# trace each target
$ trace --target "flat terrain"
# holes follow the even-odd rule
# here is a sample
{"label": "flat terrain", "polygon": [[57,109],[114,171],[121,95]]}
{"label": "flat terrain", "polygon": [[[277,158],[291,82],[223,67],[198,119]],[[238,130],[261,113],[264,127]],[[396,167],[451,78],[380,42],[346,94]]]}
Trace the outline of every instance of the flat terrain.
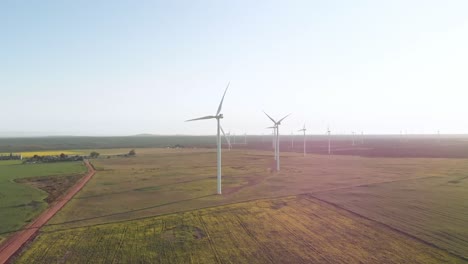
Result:
{"label": "flat terrain", "polygon": [[[353,137],[349,135],[338,135],[332,134],[331,138],[332,142],[331,147],[333,155],[352,155],[372,157],[428,157],[451,158],[468,158],[468,135],[358,135],[354,137],[355,145],[351,144]],[[214,148],[216,143],[215,136],[152,136],[145,135],[141,136],[111,137],[72,137],[68,136],[56,137],[21,138],[0,138],[0,153],[32,153],[36,152],[67,151],[87,154],[94,149],[110,149],[123,148],[127,149],[132,148],[161,148],[179,146],[203,148]],[[231,141],[236,149],[271,150],[272,142],[272,135],[257,135],[239,136],[231,135]],[[325,134],[319,135],[307,135],[306,140],[308,153],[323,154],[328,153],[328,138]],[[303,135],[282,135],[281,149],[290,152],[302,153]],[[243,143],[246,138],[247,144]]]}
{"label": "flat terrain", "polygon": [[[278,173],[271,171],[274,166],[271,152],[243,150],[224,151],[223,156],[223,196],[216,195],[216,173],[215,151],[208,149],[137,149],[137,157],[104,157],[93,161],[98,173],[43,229],[45,233],[99,225],[229,204],[246,201],[303,194],[308,194],[333,203],[345,202],[343,207],[400,231],[407,236],[460,257],[464,256],[468,218],[464,196],[466,192],[460,183],[453,183],[468,173],[468,162],[464,159],[409,158],[370,158],[338,155],[334,156],[312,155],[305,157],[296,153],[284,153],[282,159],[282,171]],[[345,205],[354,203],[356,208],[364,207],[359,211]],[[419,228],[402,228],[405,223]],[[373,217],[379,213],[387,217]],[[361,195],[355,195],[356,190],[360,190]],[[427,196],[436,193],[431,200]],[[403,192],[411,195],[402,196]],[[434,184],[438,182],[447,184]]]}
{"label": "flat terrain", "polygon": [[339,209],[306,196],[299,196],[249,202],[125,222],[51,232],[44,232],[17,261],[17,263],[87,263],[90,259],[94,263],[461,263],[461,260],[433,247],[394,231],[378,223],[361,218],[344,210]]}
{"label": "flat terrain", "polygon": [[60,198],[52,202],[48,208],[21,230],[8,237],[0,246],[0,263],[5,263],[10,261],[20,250],[25,244],[35,237],[39,229],[65,205],[75,194],[79,192],[84,185],[90,180],[95,173],[94,169],[88,161],[83,161],[87,169],[87,174],[80,178],[78,182],[66,190]]}
{"label": "flat terrain", "polygon": [[[0,217],[1,221],[0,230],[0,241],[4,239],[9,233],[20,228],[30,221],[48,206],[45,200],[49,196],[47,192],[26,183],[31,179],[39,180],[47,177],[57,179],[61,177],[66,177],[81,174],[86,171],[85,167],[79,162],[54,163],[46,164],[23,164],[19,161],[0,161]],[[15,181],[23,181],[23,184]]]}
{"label": "flat terrain", "polygon": [[468,259],[468,173],[454,170],[450,178],[431,178],[410,180],[410,181],[355,187],[343,190],[319,193],[315,196],[330,202],[369,218],[389,225],[437,246],[453,252]]}
{"label": "flat terrain", "polygon": [[216,187],[216,159],[214,150],[200,149],[191,150],[155,149],[137,149],[137,157],[129,158],[103,158],[92,161],[98,171],[96,176],[87,185],[53,220],[51,228],[64,228],[102,223],[175,212],[254,199],[283,196],[344,188],[355,186],[430,177],[449,177],[451,172],[457,168],[468,171],[465,160],[451,159],[425,159],[367,158],[348,156],[336,156],[310,155],[305,158],[298,154],[285,153],[282,159],[283,169],[279,174],[272,171],[274,164],[270,152],[243,150],[224,151],[223,160],[223,196],[215,195]]}

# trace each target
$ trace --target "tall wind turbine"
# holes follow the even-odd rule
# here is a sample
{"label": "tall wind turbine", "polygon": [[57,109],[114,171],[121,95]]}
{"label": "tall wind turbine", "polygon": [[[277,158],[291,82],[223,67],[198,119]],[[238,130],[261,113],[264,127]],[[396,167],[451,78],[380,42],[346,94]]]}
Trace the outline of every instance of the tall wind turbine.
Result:
{"label": "tall wind turbine", "polygon": [[328,153],[330,156],[331,152],[331,132],[329,127],[327,128],[328,138]]}
{"label": "tall wind turbine", "polygon": [[280,169],[280,154],[279,156],[280,150],[280,146],[279,130],[279,126],[284,119],[290,115],[290,114],[287,115],[278,121],[276,121],[265,112],[264,112],[270,120],[274,123],[274,127],[276,128],[276,150],[275,148],[276,154],[276,158],[277,168],[276,168],[279,173]]}
{"label": "tall wind turbine", "polygon": [[225,90],[221,101],[219,105],[215,116],[206,116],[198,118],[187,120],[186,121],[186,122],[193,121],[209,119],[216,119],[217,121],[217,194],[221,194],[221,143],[220,130],[226,138],[226,134],[225,134],[223,129],[220,124],[220,120],[224,117],[222,113],[221,112],[224,99],[226,93],[229,87],[230,83],[231,82],[229,82]]}
{"label": "tall wind turbine", "polygon": [[272,147],[274,150],[274,157],[275,161],[277,159],[276,144],[276,126],[270,126],[272,127],[267,127],[267,129],[273,129],[272,136]]}
{"label": "tall wind turbine", "polygon": [[304,135],[303,151],[303,155],[306,156],[306,130],[305,123],[303,127],[303,128],[297,131],[300,132],[302,131]]}

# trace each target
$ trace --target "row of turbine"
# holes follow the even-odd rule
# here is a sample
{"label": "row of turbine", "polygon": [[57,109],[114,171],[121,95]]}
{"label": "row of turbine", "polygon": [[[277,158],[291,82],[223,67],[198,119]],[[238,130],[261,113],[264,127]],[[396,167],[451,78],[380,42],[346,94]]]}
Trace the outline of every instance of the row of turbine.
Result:
{"label": "row of turbine", "polygon": [[[209,119],[217,119],[217,194],[222,194],[221,187],[221,137],[220,133],[222,132],[228,143],[229,149],[231,148],[231,144],[229,139],[223,129],[220,123],[220,119],[224,117],[221,112],[224,99],[225,96],[231,82],[229,82],[225,90],[220,103],[217,110],[216,114],[197,118],[188,120],[185,122],[202,120]],[[282,121],[290,115],[289,114],[282,118],[277,121],[270,116],[264,111],[265,115],[275,124],[271,127],[274,131],[274,142],[273,140],[274,150],[275,154],[274,155],[276,162],[276,170],[280,172],[280,152],[279,127]],[[303,128],[298,131],[304,132],[304,157],[306,153],[306,147],[305,134],[306,130],[305,123]],[[330,129],[327,130],[328,136],[328,152],[330,155]]]}

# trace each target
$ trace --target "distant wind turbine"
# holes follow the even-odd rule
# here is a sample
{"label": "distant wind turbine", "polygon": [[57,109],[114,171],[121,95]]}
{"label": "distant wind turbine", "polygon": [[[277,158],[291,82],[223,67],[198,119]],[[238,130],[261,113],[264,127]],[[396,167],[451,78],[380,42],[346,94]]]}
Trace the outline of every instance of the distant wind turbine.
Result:
{"label": "distant wind turbine", "polygon": [[270,120],[274,123],[274,127],[276,128],[276,150],[275,148],[276,154],[276,158],[277,168],[276,168],[279,173],[280,170],[280,144],[279,129],[279,125],[281,125],[281,122],[291,114],[289,114],[287,115],[278,121],[276,121],[265,112],[264,112]]}
{"label": "distant wind turbine", "polygon": [[294,149],[294,134],[295,133],[291,132],[291,149]]}
{"label": "distant wind turbine", "polygon": [[331,132],[329,127],[327,128],[328,138],[328,153],[330,156],[331,152]]}
{"label": "distant wind turbine", "polygon": [[225,134],[225,138],[228,144],[228,150],[230,151],[232,149],[232,145],[230,141],[231,141],[230,136],[231,138],[231,133],[230,130],[227,134],[227,138]]}
{"label": "distant wind turbine", "polygon": [[226,134],[225,134],[223,129],[220,124],[220,120],[224,117],[221,113],[223,103],[225,95],[229,87],[230,83],[231,82],[229,82],[225,90],[221,101],[217,110],[216,115],[212,116],[206,116],[198,118],[187,120],[186,121],[186,122],[193,121],[209,119],[216,119],[217,121],[217,194],[221,194],[221,143],[220,130],[226,138]]}
{"label": "distant wind turbine", "polygon": [[274,150],[274,157],[275,161],[277,159],[276,146],[276,126],[270,126],[272,127],[267,127],[267,129],[273,129],[272,136],[272,147]]}
{"label": "distant wind turbine", "polygon": [[303,127],[303,128],[297,131],[300,132],[302,131],[304,135],[303,150],[303,155],[306,156],[306,130],[305,123]]}

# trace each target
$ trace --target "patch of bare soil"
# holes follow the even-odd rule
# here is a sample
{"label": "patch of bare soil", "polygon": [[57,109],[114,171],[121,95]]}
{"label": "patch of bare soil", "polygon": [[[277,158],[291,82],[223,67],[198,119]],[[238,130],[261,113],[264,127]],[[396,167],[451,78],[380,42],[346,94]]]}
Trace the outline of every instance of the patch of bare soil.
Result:
{"label": "patch of bare soil", "polygon": [[72,186],[80,180],[84,175],[82,174],[71,174],[73,175],[60,176],[62,175],[54,176],[47,176],[35,177],[16,179],[15,182],[23,184],[27,184],[44,191],[48,193],[48,197],[43,200],[49,204],[54,201],[68,190]]}

